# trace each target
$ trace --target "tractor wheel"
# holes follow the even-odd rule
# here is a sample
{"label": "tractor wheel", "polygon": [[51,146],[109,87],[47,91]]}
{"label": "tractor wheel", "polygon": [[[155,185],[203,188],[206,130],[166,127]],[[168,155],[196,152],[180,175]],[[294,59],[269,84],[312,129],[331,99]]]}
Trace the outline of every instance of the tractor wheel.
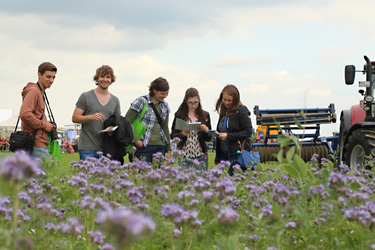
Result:
{"label": "tractor wheel", "polygon": [[361,128],[363,129],[358,129],[353,132],[349,137],[348,142],[346,145],[345,159],[345,163],[351,168],[357,168],[358,164],[364,167],[366,156],[374,155],[375,143],[375,130],[372,128]]}

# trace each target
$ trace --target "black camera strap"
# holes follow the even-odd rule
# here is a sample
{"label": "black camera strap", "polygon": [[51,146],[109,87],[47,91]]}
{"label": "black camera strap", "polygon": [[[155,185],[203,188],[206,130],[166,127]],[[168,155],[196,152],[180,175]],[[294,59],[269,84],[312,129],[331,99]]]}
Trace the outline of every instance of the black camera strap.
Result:
{"label": "black camera strap", "polygon": [[[45,102],[45,107],[47,111],[50,121],[56,126],[56,123],[51,109],[50,106],[48,98],[46,93],[44,90],[43,98],[44,104]],[[37,83],[37,84],[40,90],[42,91],[42,90],[38,82]]]}

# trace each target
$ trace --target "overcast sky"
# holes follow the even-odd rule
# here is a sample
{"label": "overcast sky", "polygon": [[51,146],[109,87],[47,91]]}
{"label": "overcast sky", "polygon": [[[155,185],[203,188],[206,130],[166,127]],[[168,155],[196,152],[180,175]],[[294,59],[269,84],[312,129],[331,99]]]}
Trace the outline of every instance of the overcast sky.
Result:
{"label": "overcast sky", "polygon": [[[37,66],[46,60],[54,63],[58,69],[56,80],[47,93],[57,123],[61,125],[72,124],[71,117],[80,93],[96,87],[92,79],[97,68],[105,64],[113,67],[117,80],[109,89],[120,99],[123,116],[134,99],[147,93],[150,82],[161,75],[170,82],[170,93],[167,99],[173,114],[181,103],[186,89],[194,86],[200,91],[203,108],[211,113],[213,127],[217,125],[217,116],[214,112],[214,106],[221,90],[227,83],[235,84],[240,89],[242,102],[252,111],[255,104],[262,108],[282,108],[327,107],[334,102],[338,118],[341,111],[359,102],[358,81],[365,79],[360,73],[356,75],[356,85],[346,86],[344,80],[344,66],[353,63],[358,69],[362,69],[364,54],[375,60],[375,32],[373,16],[375,1],[365,0],[354,1],[344,0],[284,1],[232,0],[146,1],[142,0],[72,1],[17,0],[13,1],[2,1],[0,11],[0,85],[2,92],[0,109],[13,109],[13,114],[17,114],[21,104],[21,90],[29,82],[37,82]],[[339,128],[339,123],[331,125],[322,125],[322,133],[328,135]],[[255,118],[252,113],[252,126],[256,127]]]}

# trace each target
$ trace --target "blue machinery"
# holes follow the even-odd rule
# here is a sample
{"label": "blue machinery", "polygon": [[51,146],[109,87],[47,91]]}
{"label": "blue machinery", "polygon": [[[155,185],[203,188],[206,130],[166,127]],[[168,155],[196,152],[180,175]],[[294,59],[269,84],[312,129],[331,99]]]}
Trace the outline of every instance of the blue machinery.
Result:
{"label": "blue machinery", "polygon": [[[259,105],[254,107],[254,113],[256,116],[256,124],[268,127],[260,142],[254,142],[255,151],[259,152],[261,157],[261,162],[274,161],[277,159],[273,155],[278,153],[280,149],[280,145],[276,141],[278,134],[282,132],[274,125],[279,125],[281,128],[283,133],[293,134],[300,138],[301,150],[302,157],[305,161],[309,161],[313,154],[318,154],[319,158],[329,158],[329,154],[334,154],[338,147],[338,136],[329,136],[331,137],[320,136],[320,124],[335,123],[336,119],[334,104],[330,104],[328,108],[316,108],[294,109],[259,109]],[[302,129],[296,125],[296,120],[302,125]],[[278,133],[269,133],[276,130]]]}

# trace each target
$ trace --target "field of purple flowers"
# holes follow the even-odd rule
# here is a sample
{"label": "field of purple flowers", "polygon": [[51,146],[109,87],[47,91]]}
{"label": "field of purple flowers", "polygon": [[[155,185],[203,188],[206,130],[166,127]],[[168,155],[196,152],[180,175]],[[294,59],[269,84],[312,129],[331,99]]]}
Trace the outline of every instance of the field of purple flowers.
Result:
{"label": "field of purple flowers", "polygon": [[[243,172],[239,167],[235,169],[235,176],[227,176],[228,162],[223,162],[202,173],[194,168],[183,169],[157,155],[151,165],[141,161],[122,165],[103,156],[98,159],[89,159],[83,162],[74,161],[68,166],[61,166],[53,161],[44,163],[45,174],[39,170],[38,164],[22,151],[3,158],[0,164],[2,175],[0,205],[0,249],[213,249],[375,249],[375,240],[373,232],[375,225],[374,177],[372,171],[362,169],[352,170],[345,165],[334,168],[333,162],[324,159],[318,163],[317,156],[304,163],[292,147],[286,155],[279,154],[277,163],[259,164],[254,171]],[[182,153],[175,150],[174,157],[179,158]]]}

